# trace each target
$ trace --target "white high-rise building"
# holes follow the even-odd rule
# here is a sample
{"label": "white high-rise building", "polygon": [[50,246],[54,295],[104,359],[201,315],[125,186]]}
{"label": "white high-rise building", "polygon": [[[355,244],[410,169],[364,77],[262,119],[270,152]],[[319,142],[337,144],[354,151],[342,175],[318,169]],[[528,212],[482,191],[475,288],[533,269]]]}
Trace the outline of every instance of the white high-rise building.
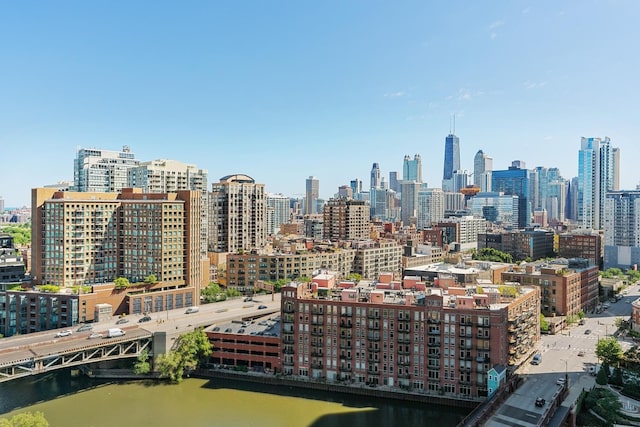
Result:
{"label": "white high-rise building", "polygon": [[640,191],[617,191],[607,192],[604,209],[604,269],[615,267],[625,270],[640,265]]}
{"label": "white high-rise building", "polygon": [[128,169],[128,186],[132,187],[141,188],[147,193],[161,193],[174,192],[180,190],[207,191],[207,170],[199,169],[194,165],[172,160],[160,159],[141,163]]}
{"label": "white high-rise building", "polygon": [[280,225],[285,224],[290,222],[291,213],[290,204],[290,198],[281,194],[270,194],[272,193],[266,195],[267,211],[267,233],[273,235],[280,233]]}
{"label": "white high-rise building", "polygon": [[612,146],[609,138],[583,138],[581,140],[581,147],[579,151],[578,168],[578,184],[577,205],[578,222],[581,228],[588,229],[602,229],[603,223],[603,210],[607,192],[618,190],[619,176],[619,149]]}
{"label": "white high-rise building", "polygon": [[207,255],[208,223],[208,209],[207,198],[208,174],[206,170],[199,169],[194,165],[174,160],[159,159],[140,163],[136,166],[132,166],[127,170],[128,178],[126,187],[142,188],[144,193],[169,193],[184,190],[199,191],[202,197],[201,206],[201,258],[205,259]]}
{"label": "white high-rise building", "polygon": [[74,190],[81,192],[118,192],[129,186],[128,181],[128,170],[132,167],[137,166],[139,162],[128,146],[124,146],[121,152],[90,148],[79,148],[74,161]]}
{"label": "white high-rise building", "polygon": [[417,229],[426,229],[431,227],[433,223],[443,220],[445,212],[445,197],[442,189],[436,188],[422,189],[418,193],[417,218]]}
{"label": "white high-rise building", "polygon": [[481,188],[481,191],[489,191],[492,189],[486,188],[487,184],[487,174],[489,174],[488,180],[490,188],[490,184],[491,179],[490,174],[493,168],[493,158],[484,153],[481,149],[476,154],[474,158],[474,164],[473,179],[474,185]]}
{"label": "white high-rise building", "polygon": [[304,214],[307,215],[313,215],[318,213],[319,184],[319,180],[314,176],[310,176],[306,181],[305,205]]}

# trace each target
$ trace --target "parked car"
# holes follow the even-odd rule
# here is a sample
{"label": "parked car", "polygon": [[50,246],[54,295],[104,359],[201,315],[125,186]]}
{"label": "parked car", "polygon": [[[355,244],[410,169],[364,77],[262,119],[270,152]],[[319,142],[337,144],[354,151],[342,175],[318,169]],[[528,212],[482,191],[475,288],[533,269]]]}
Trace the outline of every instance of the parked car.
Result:
{"label": "parked car", "polygon": [[227,333],[233,332],[232,331],[232,329],[230,328],[226,328],[224,332]]}
{"label": "parked car", "polygon": [[124,323],[128,323],[129,321],[130,320],[125,317],[124,317],[120,319],[116,322],[116,325],[122,325]]}
{"label": "parked car", "polygon": [[585,319],[580,319],[579,321],[579,325],[584,325],[586,323]]}
{"label": "parked car", "polygon": [[213,328],[214,333],[215,332],[220,330],[220,327],[217,326]]}
{"label": "parked car", "polygon": [[142,323],[147,322],[152,320],[153,319],[149,316],[145,316],[139,319],[138,323]]}
{"label": "parked car", "polygon": [[102,333],[93,333],[88,336],[88,339],[96,339],[104,337]]}
{"label": "parked car", "polygon": [[578,356],[582,357],[586,355],[585,354],[584,350],[581,350],[578,352]]}
{"label": "parked car", "polygon": [[560,385],[564,386],[566,382],[565,378],[563,377],[559,377],[561,378],[558,378],[556,382],[558,384],[556,385]]}
{"label": "parked car", "polygon": [[586,329],[584,332],[584,334],[588,335],[591,334],[591,330],[590,329]]}
{"label": "parked car", "polygon": [[56,333],[55,336],[57,338],[64,337],[72,335],[72,330],[64,330],[66,331],[61,331]]}
{"label": "parked car", "polygon": [[93,326],[92,325],[84,324],[86,325],[81,325],[81,326],[77,328],[77,332],[89,331],[92,330]]}
{"label": "parked car", "polygon": [[535,365],[539,365],[541,363],[542,359],[542,355],[540,354],[535,354],[532,359],[531,364]]}
{"label": "parked car", "polygon": [[265,305],[261,305],[257,308],[260,309],[267,309],[267,306]]}
{"label": "parked car", "polygon": [[535,406],[540,407],[544,406],[546,402],[544,398],[540,397],[538,397],[535,402]]}

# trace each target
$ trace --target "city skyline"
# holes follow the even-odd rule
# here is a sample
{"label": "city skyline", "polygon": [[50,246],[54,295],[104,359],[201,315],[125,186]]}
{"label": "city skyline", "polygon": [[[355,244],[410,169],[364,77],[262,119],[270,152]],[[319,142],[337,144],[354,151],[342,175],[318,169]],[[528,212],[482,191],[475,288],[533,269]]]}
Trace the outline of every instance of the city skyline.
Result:
{"label": "city skyline", "polygon": [[[633,1],[555,4],[548,2],[502,2],[479,6],[458,1],[437,6],[414,1],[398,5],[328,2],[320,4],[188,4],[156,3],[150,14],[146,4],[119,6],[69,2],[66,7],[25,2],[0,5],[0,12],[7,18],[0,35],[10,42],[3,46],[4,78],[0,83],[0,143],[5,149],[0,193],[7,207],[29,206],[31,189],[73,178],[73,163],[78,147],[117,150],[128,144],[141,162],[169,158],[208,170],[210,183],[230,174],[246,174],[265,185],[267,192],[302,197],[308,175],[319,179],[319,197],[327,199],[355,178],[367,183],[372,163],[378,163],[386,182],[391,171],[401,172],[405,154],[422,156],[423,180],[433,188],[441,187],[445,137],[450,130],[450,117],[455,114],[462,169],[473,170],[473,157],[479,149],[492,158],[494,170],[506,170],[513,160],[525,160],[527,167],[558,167],[566,180],[578,175],[580,137],[608,138],[621,151],[620,189],[633,190],[640,179],[633,172],[633,159],[640,155],[640,147],[634,141],[640,130],[633,113],[639,89],[634,83],[639,59],[630,53],[640,34],[635,22],[640,6]],[[606,25],[606,31],[585,31]]]}

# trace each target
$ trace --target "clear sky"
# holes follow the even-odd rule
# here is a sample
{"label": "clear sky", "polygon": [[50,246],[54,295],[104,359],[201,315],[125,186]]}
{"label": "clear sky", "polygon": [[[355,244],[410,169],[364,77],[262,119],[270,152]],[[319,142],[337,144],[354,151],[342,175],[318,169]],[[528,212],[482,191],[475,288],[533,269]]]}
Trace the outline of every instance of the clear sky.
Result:
{"label": "clear sky", "polygon": [[320,181],[320,197],[331,197],[339,186],[359,177],[368,190],[371,164],[378,161],[385,179],[392,170],[401,172],[404,155],[422,154],[424,180],[434,187],[441,186],[445,140],[454,113],[461,149],[461,167],[471,170],[478,148],[494,158],[494,169],[506,169],[514,159],[525,160],[527,167],[558,167],[565,178],[576,176],[580,136],[610,137],[622,153],[621,187],[632,190],[640,180],[638,170],[640,123],[637,104],[640,93],[640,1],[557,1],[422,1],[328,0],[324,1],[156,1],[35,1],[0,2],[0,193],[7,206],[29,205],[31,188],[73,178],[73,161],[78,146],[117,150],[128,144],[139,160],[176,159],[208,170],[210,183],[231,173],[244,173],[265,184],[268,191],[292,195],[304,193],[306,177],[314,174]]}

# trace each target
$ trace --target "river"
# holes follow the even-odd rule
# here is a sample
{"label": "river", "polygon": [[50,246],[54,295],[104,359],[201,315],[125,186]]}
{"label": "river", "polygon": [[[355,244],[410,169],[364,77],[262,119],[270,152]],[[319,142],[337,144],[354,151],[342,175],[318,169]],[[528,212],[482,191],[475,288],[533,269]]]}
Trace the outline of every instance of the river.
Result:
{"label": "river", "polygon": [[176,426],[187,427],[213,426],[300,427],[321,427],[432,426],[444,427],[455,426],[468,411],[430,405],[383,401],[346,395],[330,395],[326,393],[224,380],[188,379],[177,385],[153,382],[102,383],[85,377],[72,378],[67,370],[40,376],[21,379],[0,384],[0,417],[7,417],[21,411],[42,411],[52,427]]}

